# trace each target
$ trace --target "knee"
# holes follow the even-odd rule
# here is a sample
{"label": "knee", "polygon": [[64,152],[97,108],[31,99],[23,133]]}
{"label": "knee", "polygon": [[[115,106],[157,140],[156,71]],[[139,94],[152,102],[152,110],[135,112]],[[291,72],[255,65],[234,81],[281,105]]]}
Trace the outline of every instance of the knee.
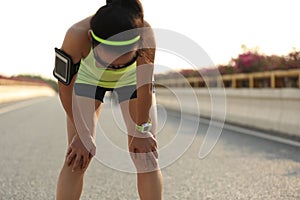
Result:
{"label": "knee", "polygon": [[66,170],[67,171],[71,174],[78,175],[84,175],[86,171],[89,166],[92,159],[93,158],[90,158],[85,168],[82,167],[83,165],[82,159],[81,162],[78,164],[80,165],[73,170],[74,161],[73,160],[70,164],[67,160],[67,157],[64,162],[64,167]]}
{"label": "knee", "polygon": [[137,173],[144,173],[153,172],[159,170],[159,165],[157,156],[152,152],[143,153],[131,152],[130,151],[131,158],[134,164],[137,171]]}

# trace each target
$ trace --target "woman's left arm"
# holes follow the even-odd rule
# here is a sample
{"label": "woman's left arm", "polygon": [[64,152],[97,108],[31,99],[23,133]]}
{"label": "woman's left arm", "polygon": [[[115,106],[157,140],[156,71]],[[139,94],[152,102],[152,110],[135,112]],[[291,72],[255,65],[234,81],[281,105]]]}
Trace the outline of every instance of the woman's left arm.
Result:
{"label": "woman's left arm", "polygon": [[153,74],[154,68],[155,50],[155,40],[153,31],[150,27],[148,23],[146,23],[146,27],[142,33],[142,48],[140,51],[140,55],[137,61],[137,104],[137,111],[136,122],[138,126],[149,121],[150,120],[149,115],[152,104],[153,86]]}

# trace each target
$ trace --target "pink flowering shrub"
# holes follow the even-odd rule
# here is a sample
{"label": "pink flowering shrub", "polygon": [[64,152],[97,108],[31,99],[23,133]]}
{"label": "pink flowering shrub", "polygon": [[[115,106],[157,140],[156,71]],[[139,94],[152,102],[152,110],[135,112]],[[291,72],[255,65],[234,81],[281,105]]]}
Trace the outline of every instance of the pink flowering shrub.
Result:
{"label": "pink flowering shrub", "polygon": [[[260,54],[256,51],[247,50],[245,53],[240,54],[237,58],[233,58],[228,65],[220,65],[213,67],[201,68],[200,70],[190,69],[182,69],[179,73],[185,77],[194,77],[205,76],[212,77],[220,74],[223,75],[227,74],[246,73],[258,72],[278,70],[300,69],[300,51],[294,50],[285,56],[271,55],[266,55]],[[174,72],[168,72],[170,73],[156,75],[156,77],[160,79],[173,78],[180,78],[179,74]]]}
{"label": "pink flowering shrub", "polygon": [[232,59],[234,68],[236,73],[243,73],[258,72],[263,71],[282,70],[295,69],[300,68],[300,52],[295,50],[294,51],[290,53],[286,56],[271,55],[269,56],[265,55],[261,55],[256,52],[253,52],[249,51],[245,53],[239,55],[238,58]]}
{"label": "pink flowering shrub", "polygon": [[234,64],[235,71],[238,73],[248,73],[253,72],[264,71],[264,68],[266,64],[266,61],[265,56],[261,55],[260,55],[256,52],[250,52],[249,50],[249,52],[241,54],[235,59],[232,60]]}
{"label": "pink flowering shrub", "polygon": [[289,53],[286,59],[286,68],[289,69],[293,69],[300,68],[300,51],[298,51],[294,50],[293,52]]}
{"label": "pink flowering shrub", "polygon": [[232,74],[236,73],[236,69],[231,65],[220,65],[217,67],[219,72],[221,75]]}

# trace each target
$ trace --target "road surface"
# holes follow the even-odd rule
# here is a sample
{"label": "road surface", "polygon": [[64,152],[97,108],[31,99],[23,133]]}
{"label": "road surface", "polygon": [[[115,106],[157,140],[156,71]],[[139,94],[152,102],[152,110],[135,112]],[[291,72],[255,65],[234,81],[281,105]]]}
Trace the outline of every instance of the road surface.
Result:
{"label": "road surface", "polygon": [[[167,119],[165,124],[158,137],[161,148],[166,147],[176,136],[194,142],[179,158],[169,163],[162,171],[164,178],[164,199],[168,200],[179,199],[265,199],[300,199],[300,148],[228,130],[223,130],[221,137],[211,153],[202,160],[198,158],[199,150],[208,126],[200,122],[196,137],[189,133],[189,123],[194,119],[186,119],[181,133],[175,133],[181,118],[176,114],[162,110],[160,118]],[[36,200],[45,199],[55,199],[56,182],[64,157],[66,149],[66,139],[65,116],[57,96],[0,105],[0,199],[32,199]],[[120,171],[115,167],[111,167],[100,162],[101,158],[93,160],[86,174],[84,189],[81,200],[93,199],[121,199],[138,199],[135,174]],[[102,110],[99,124],[106,133],[112,132],[106,136],[118,146],[123,148],[126,143],[124,134],[119,137],[115,137],[116,127],[112,124],[113,118],[111,114],[111,105],[108,100]],[[110,149],[105,152],[109,154]],[[102,153],[97,151],[97,155]]]}

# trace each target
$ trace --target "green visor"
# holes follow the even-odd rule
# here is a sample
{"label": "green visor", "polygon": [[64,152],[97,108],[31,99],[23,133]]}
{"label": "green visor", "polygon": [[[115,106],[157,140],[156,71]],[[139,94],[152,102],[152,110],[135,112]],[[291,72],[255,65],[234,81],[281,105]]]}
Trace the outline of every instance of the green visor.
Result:
{"label": "green visor", "polygon": [[140,35],[137,36],[129,40],[123,41],[116,41],[106,40],[99,37],[91,30],[91,34],[94,40],[100,43],[111,46],[125,46],[133,44],[140,40]]}

